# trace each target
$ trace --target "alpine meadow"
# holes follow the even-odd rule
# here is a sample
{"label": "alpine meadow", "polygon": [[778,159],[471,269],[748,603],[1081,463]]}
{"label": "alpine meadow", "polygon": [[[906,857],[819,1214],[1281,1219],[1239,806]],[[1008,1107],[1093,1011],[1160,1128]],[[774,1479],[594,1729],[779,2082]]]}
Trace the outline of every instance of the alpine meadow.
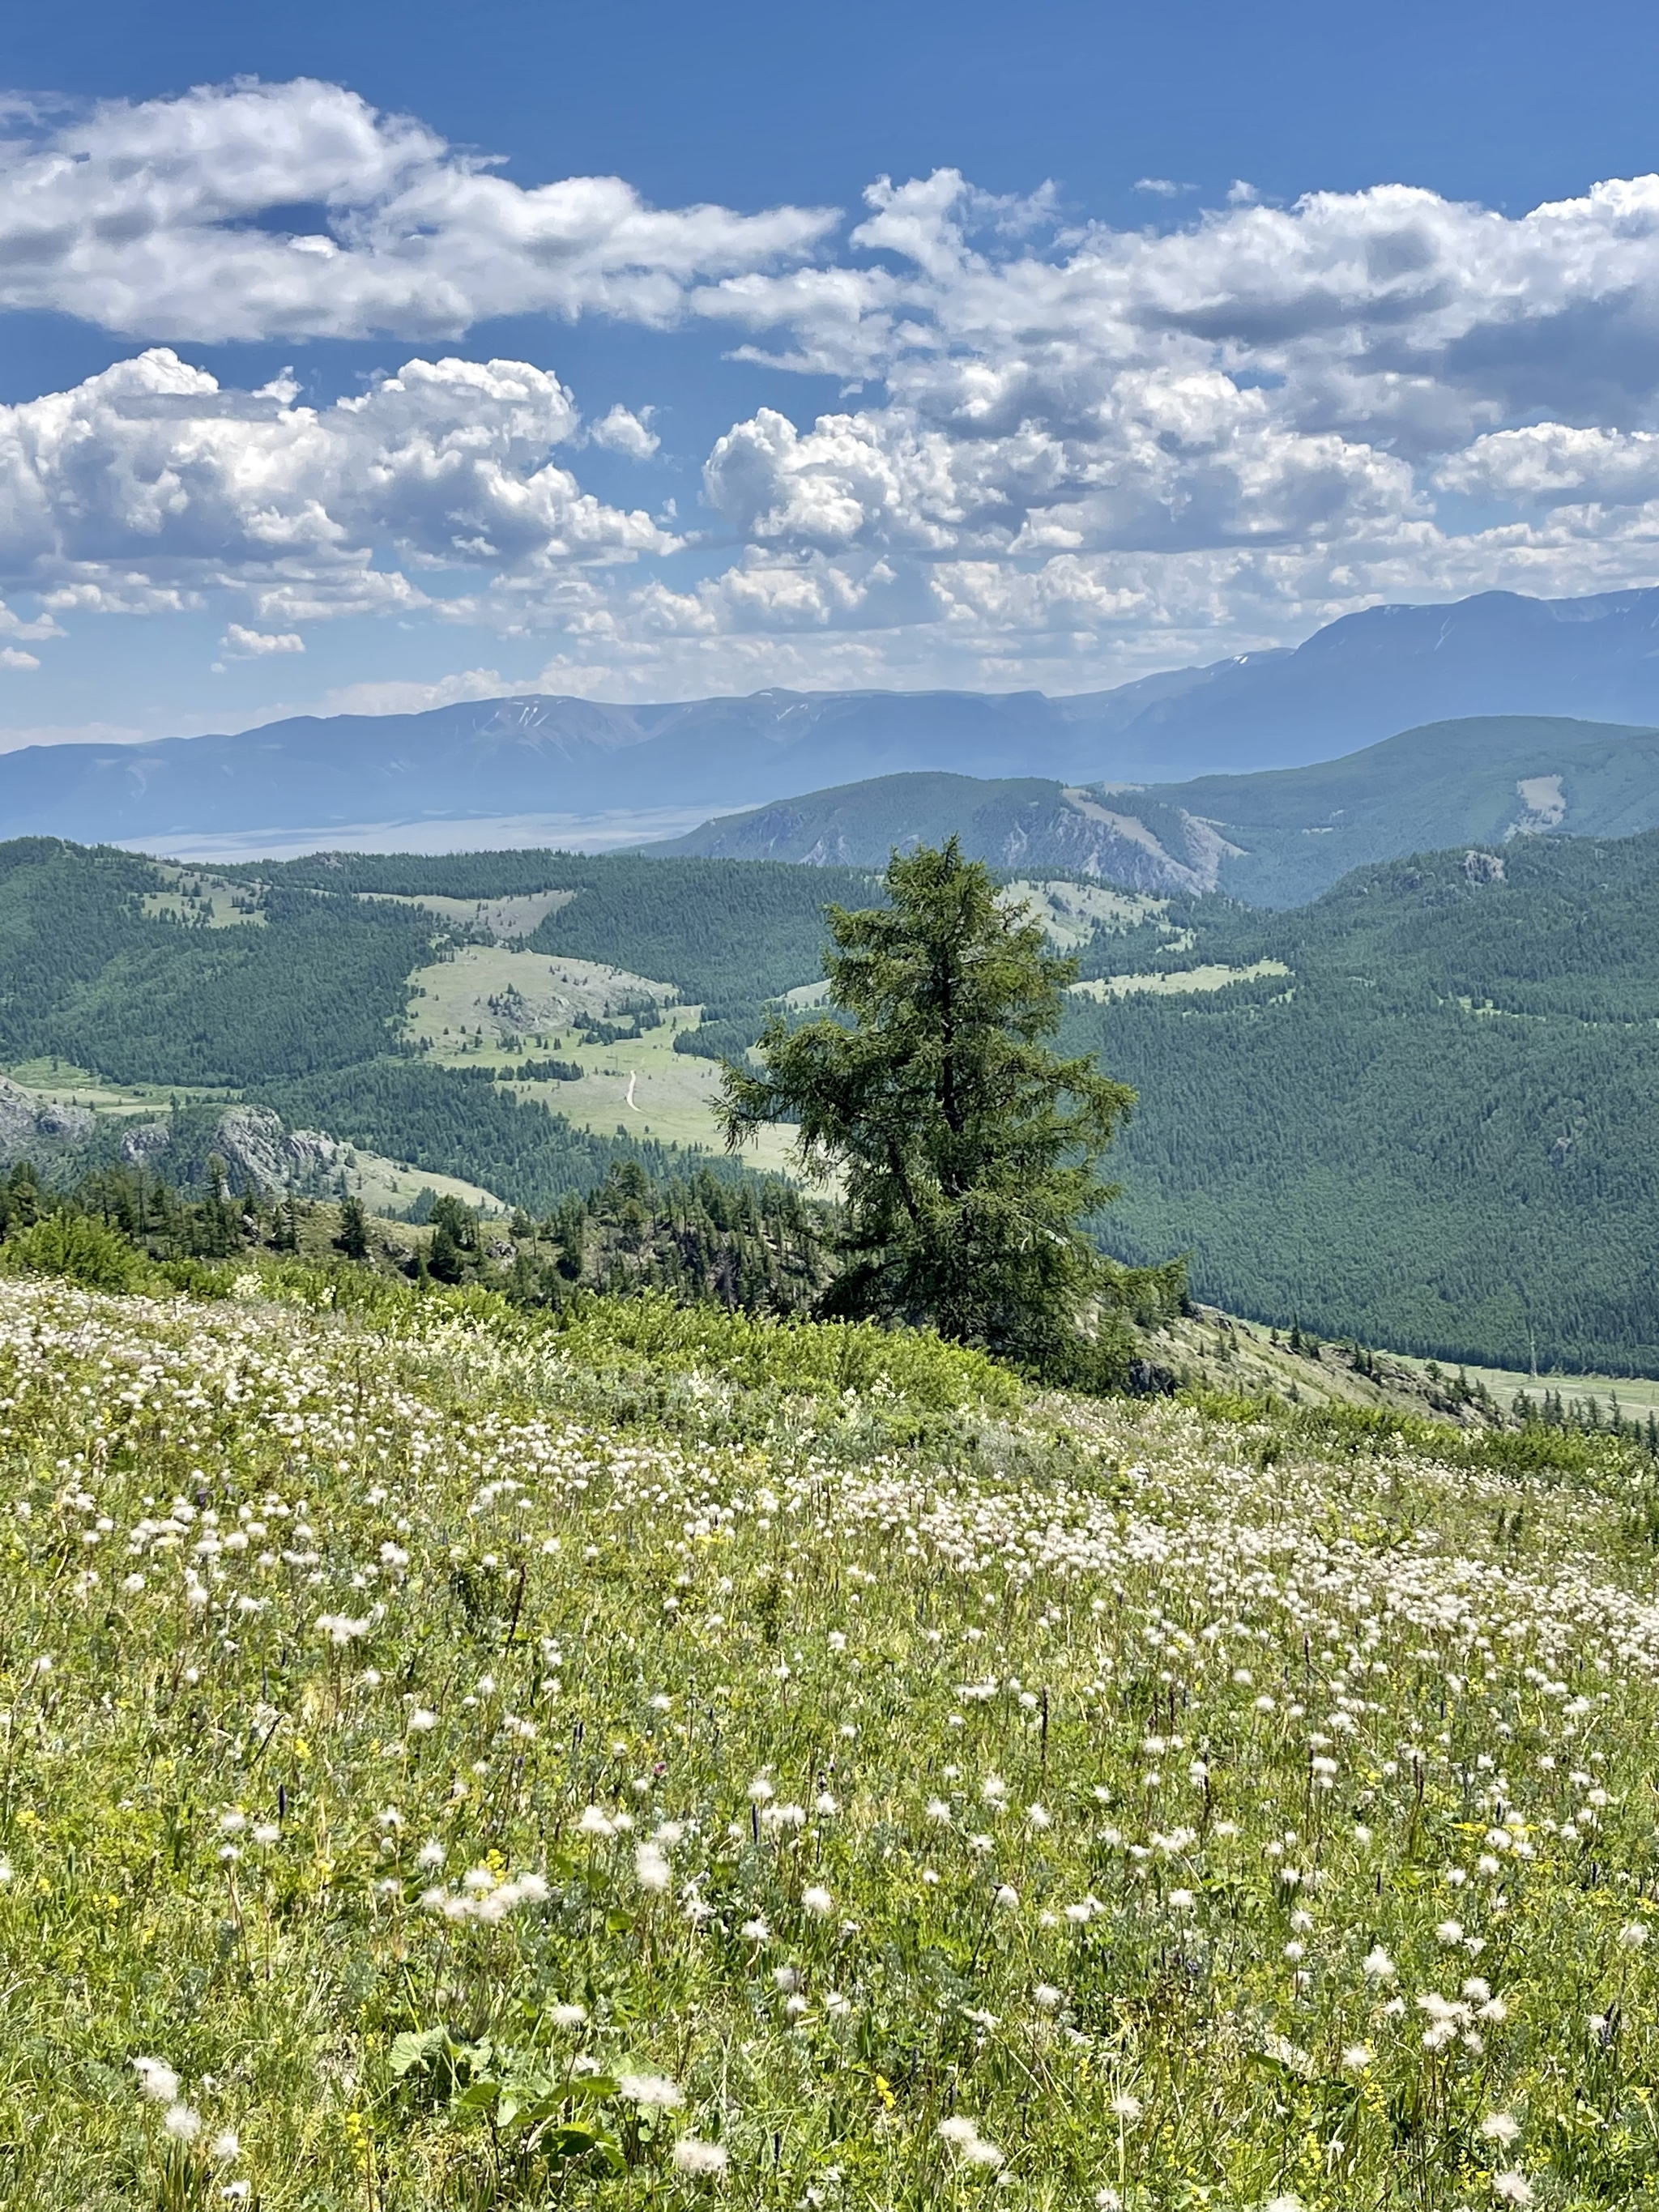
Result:
{"label": "alpine meadow", "polygon": [[0,2212],[1659,2212],[1659,214],[1652,7],[1341,9],[1121,0],[571,8],[70,3],[8,22],[0,172]]}

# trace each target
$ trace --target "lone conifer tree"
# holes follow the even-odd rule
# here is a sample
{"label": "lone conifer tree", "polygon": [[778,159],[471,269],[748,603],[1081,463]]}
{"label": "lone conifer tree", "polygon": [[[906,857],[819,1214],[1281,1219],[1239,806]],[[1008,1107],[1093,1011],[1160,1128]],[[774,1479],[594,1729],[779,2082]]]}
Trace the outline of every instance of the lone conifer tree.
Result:
{"label": "lone conifer tree", "polygon": [[1048,952],[1040,927],[1003,902],[985,865],[964,859],[954,837],[944,848],[893,856],[885,877],[888,907],[828,912],[836,949],[825,962],[831,1001],[854,1019],[820,1018],[793,1030],[774,1019],[758,1043],[763,1073],[727,1065],[719,1111],[732,1147],[768,1121],[798,1121],[798,1156],[809,1172],[839,1171],[844,1192],[843,1267],[823,1299],[823,1310],[921,1324],[1051,1373],[1072,1366],[1080,1310],[1103,1280],[1103,1265],[1078,1224],[1115,1194],[1096,1168],[1135,1096],[1086,1058],[1062,1059],[1048,1048],[1077,965]]}
{"label": "lone conifer tree", "polygon": [[335,1247],[348,1259],[360,1262],[367,1260],[370,1253],[366,1212],[361,1199],[348,1194],[340,1200],[338,1230],[334,1240]]}

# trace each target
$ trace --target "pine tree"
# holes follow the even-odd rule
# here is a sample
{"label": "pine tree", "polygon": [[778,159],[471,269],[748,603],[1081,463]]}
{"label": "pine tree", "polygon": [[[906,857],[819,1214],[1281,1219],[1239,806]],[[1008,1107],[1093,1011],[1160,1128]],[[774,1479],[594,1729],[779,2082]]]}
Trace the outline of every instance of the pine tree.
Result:
{"label": "pine tree", "polygon": [[1079,1322],[1107,1278],[1079,1224],[1115,1194],[1094,1164],[1133,1104],[1133,1093],[1103,1075],[1091,1058],[1061,1059],[1048,1049],[1076,965],[1048,951],[1041,928],[1005,903],[984,864],[963,859],[956,840],[892,860],[884,878],[890,905],[857,911],[828,909],[835,950],[825,963],[831,1002],[852,1019],[820,1018],[793,1030],[775,1018],[758,1044],[763,1073],[728,1064],[719,1110],[732,1147],[769,1121],[797,1121],[799,1157],[809,1172],[839,1172],[844,1187],[843,1265],[823,1301],[824,1310],[922,1325],[1045,1370],[1061,1372],[1079,1356]]}
{"label": "pine tree", "polygon": [[336,1248],[348,1259],[356,1261],[365,1261],[370,1255],[366,1213],[360,1197],[348,1195],[340,1200],[338,1230],[333,1241]]}

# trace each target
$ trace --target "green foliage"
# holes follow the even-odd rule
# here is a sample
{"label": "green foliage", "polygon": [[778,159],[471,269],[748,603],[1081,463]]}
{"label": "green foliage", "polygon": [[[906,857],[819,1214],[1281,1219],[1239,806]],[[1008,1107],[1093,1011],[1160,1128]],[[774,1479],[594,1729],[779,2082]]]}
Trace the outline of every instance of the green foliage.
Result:
{"label": "green foliage", "polygon": [[577,1081],[581,1079],[585,1072],[580,1063],[553,1058],[529,1059],[495,1072],[499,1078],[520,1082],[539,1081]]}
{"label": "green foliage", "polygon": [[577,1286],[617,1294],[655,1291],[685,1304],[705,1301],[750,1312],[799,1315],[814,1304],[829,1278],[822,1212],[781,1178],[719,1176],[705,1169],[653,1187],[637,1162],[621,1162],[594,1191],[563,1200],[546,1225],[555,1249],[538,1244],[535,1261],[515,1261],[508,1293],[525,1304],[562,1304]]}
{"label": "green foliage", "polygon": [[[1062,1034],[1067,1049],[1104,1054],[1143,1100],[1122,1145],[1124,1196],[1104,1232],[1126,1258],[1189,1250],[1197,1294],[1286,1327],[1299,1316],[1325,1332],[1423,1354],[1509,1365],[1659,1372],[1659,1250],[1650,1229],[1659,1199],[1659,1119],[1653,1112],[1659,967],[1659,836],[1603,845],[1570,840],[1514,840],[1503,854],[1501,878],[1460,853],[1432,854],[1360,872],[1305,910],[1267,917],[1209,899],[1172,907],[1170,919],[1191,934],[1180,964],[1281,960],[1293,973],[1187,996],[1129,995],[1104,1005],[1073,1000]],[[1121,939],[1090,948],[1096,972],[1132,972]],[[1146,945],[1143,964],[1170,969],[1170,951]]]}
{"label": "green foliage", "polygon": [[948,1412],[976,1404],[1012,1408],[1020,1401],[1019,1384],[1007,1369],[980,1352],[922,1330],[894,1330],[863,1322],[780,1320],[648,1293],[631,1299],[581,1299],[558,1316],[561,1343],[586,1367],[711,1376],[741,1389],[832,1399],[851,1393],[900,1398],[929,1412]]}
{"label": "green foliage", "polygon": [[354,1196],[348,1196],[342,1200],[339,1209],[339,1226],[334,1243],[344,1258],[356,1261],[365,1261],[369,1256],[368,1231],[366,1213],[361,1200]]}
{"label": "green foliage", "polygon": [[91,1289],[110,1291],[130,1291],[140,1286],[148,1272],[141,1255],[126,1238],[101,1222],[78,1213],[53,1212],[8,1237],[0,1247],[0,1267],[11,1273],[28,1273],[62,1277]]}
{"label": "green foliage", "polygon": [[1041,1042],[1060,1024],[1062,990],[1076,971],[1045,951],[1040,929],[1008,914],[984,865],[964,860],[956,842],[892,860],[885,881],[888,907],[830,913],[836,950],[826,963],[832,1001],[855,1018],[855,1028],[831,1020],[769,1024],[758,1047],[763,1073],[727,1066],[722,1113],[732,1144],[769,1120],[799,1118],[800,1156],[810,1167],[843,1175],[845,1219],[837,1242],[846,1261],[827,1295],[832,1310],[935,1326],[945,1335],[1037,1364],[1066,1355],[1097,1273],[1094,1255],[1075,1228],[1079,1217],[1113,1194],[1093,1169],[1133,1100],[1087,1060],[1059,1060]]}
{"label": "green foliage", "polygon": [[672,1043],[676,1053],[717,1060],[742,1060],[757,1039],[756,1033],[746,1024],[731,1021],[709,1021],[706,1018],[694,1029],[684,1029],[677,1032]]}

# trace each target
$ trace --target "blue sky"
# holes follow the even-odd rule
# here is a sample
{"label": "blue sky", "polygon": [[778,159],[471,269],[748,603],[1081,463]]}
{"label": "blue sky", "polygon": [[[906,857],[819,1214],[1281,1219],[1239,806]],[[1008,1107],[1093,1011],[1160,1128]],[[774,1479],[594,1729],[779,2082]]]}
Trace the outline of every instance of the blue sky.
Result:
{"label": "blue sky", "polygon": [[1659,16],[1622,0],[1588,18],[1534,4],[1393,7],[776,6],[294,6],[282,18],[174,3],[42,11],[9,32],[9,137],[0,163],[0,741],[235,727],[290,709],[404,707],[528,687],[624,698],[870,684],[1081,690],[1305,634],[1352,606],[1504,586],[1561,596],[1659,580],[1659,185],[1652,180]]}

